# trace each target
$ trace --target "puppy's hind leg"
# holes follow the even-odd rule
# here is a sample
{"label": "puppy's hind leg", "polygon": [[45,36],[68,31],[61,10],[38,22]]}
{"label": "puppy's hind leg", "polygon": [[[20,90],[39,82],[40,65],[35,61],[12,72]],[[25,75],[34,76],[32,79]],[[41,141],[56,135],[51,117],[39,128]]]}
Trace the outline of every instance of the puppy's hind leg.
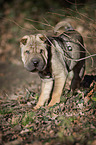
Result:
{"label": "puppy's hind leg", "polygon": [[[76,88],[80,88],[80,83],[84,75],[84,72],[85,72],[85,64],[82,65],[82,67],[80,65],[82,64],[79,63],[77,66],[75,66],[75,68],[73,70],[74,75],[71,83],[71,88],[73,90],[73,93]],[[79,65],[80,64],[80,65]],[[80,66],[80,67],[79,67]]]}

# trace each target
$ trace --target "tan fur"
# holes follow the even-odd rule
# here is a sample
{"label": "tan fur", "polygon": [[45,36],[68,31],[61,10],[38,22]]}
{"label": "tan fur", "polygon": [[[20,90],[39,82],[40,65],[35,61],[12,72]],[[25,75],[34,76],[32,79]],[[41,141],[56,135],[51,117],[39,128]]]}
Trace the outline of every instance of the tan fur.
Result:
{"label": "tan fur", "polygon": [[52,62],[52,69],[55,80],[54,88],[53,91],[52,95],[52,99],[49,104],[48,106],[53,106],[55,104],[60,102],[60,99],[62,92],[65,82],[67,74],[67,71],[64,70],[64,64],[60,62],[64,62],[62,60],[62,55],[60,54],[59,58],[56,54],[56,49],[60,50],[58,44],[56,48],[54,47],[52,47],[52,55],[53,53]]}
{"label": "tan fur", "polygon": [[37,104],[34,108],[34,109],[38,109],[41,105],[42,107],[47,100],[47,103],[50,96],[50,93],[52,89],[53,84],[53,80],[51,78],[50,80],[46,82],[47,81],[42,81],[42,89],[41,87],[42,91],[41,89],[41,95],[40,96]]}

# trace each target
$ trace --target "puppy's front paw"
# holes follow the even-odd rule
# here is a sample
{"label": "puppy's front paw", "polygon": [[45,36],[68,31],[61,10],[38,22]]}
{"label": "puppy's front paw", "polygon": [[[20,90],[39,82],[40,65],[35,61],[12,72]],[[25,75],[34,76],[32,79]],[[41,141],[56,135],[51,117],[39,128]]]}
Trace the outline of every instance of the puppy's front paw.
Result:
{"label": "puppy's front paw", "polygon": [[36,110],[40,108],[40,106],[36,105],[36,106],[32,108],[35,110]]}
{"label": "puppy's front paw", "polygon": [[55,105],[55,104],[60,102],[60,101],[59,97],[57,100],[53,100],[55,99],[51,100],[51,101],[48,105],[48,107],[50,107],[54,105]]}

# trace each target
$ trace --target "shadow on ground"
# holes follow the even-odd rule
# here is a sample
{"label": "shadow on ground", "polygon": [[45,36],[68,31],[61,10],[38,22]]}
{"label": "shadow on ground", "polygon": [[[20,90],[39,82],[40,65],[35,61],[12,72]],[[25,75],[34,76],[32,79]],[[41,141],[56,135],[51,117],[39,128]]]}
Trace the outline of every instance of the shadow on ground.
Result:
{"label": "shadow on ground", "polygon": [[[15,93],[18,88],[26,87],[29,84],[34,83],[34,86],[36,83],[36,86],[37,84],[36,89],[40,83],[40,79],[38,75],[39,74],[34,73],[31,73],[25,70],[23,66],[24,65],[16,65],[9,63],[1,63],[0,66],[0,92],[1,94],[5,92],[6,93],[8,94]],[[35,87],[34,88],[35,90]]]}

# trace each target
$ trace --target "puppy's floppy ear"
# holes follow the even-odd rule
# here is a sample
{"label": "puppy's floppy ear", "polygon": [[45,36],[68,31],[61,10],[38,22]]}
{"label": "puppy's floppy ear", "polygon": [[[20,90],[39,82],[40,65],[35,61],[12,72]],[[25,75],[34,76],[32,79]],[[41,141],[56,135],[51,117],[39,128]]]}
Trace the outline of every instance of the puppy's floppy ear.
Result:
{"label": "puppy's floppy ear", "polygon": [[39,34],[37,35],[40,40],[45,41],[46,39],[46,38],[43,34]]}
{"label": "puppy's floppy ear", "polygon": [[26,45],[27,41],[27,39],[23,39],[23,37],[20,41],[20,43],[23,43],[21,44]]}
{"label": "puppy's floppy ear", "polygon": [[30,36],[25,35],[27,36],[25,36],[20,40],[20,44],[26,45],[27,41],[29,37]]}

